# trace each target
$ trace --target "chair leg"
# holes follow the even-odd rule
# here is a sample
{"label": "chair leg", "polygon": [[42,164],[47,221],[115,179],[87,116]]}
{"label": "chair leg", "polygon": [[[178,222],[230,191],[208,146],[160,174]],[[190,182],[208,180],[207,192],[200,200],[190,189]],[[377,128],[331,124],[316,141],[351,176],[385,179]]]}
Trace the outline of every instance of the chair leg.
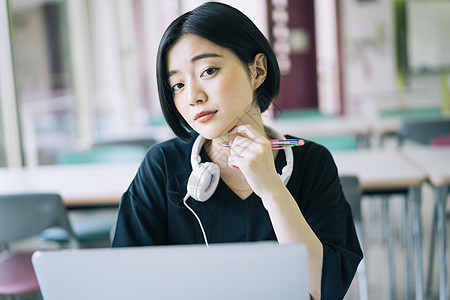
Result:
{"label": "chair leg", "polygon": [[360,300],[368,300],[368,288],[366,272],[365,259],[363,259],[358,267],[357,271],[358,285],[359,294]]}
{"label": "chair leg", "polygon": [[439,299],[448,300],[448,288],[449,286],[447,278],[447,263],[445,247],[446,241],[445,214],[445,210],[447,199],[448,189],[444,186],[440,186],[436,188],[436,210],[437,216],[436,223],[437,221],[438,258],[439,262],[438,266],[439,272]]}
{"label": "chair leg", "polygon": [[435,207],[433,211],[432,224],[432,228],[430,246],[430,253],[429,258],[427,275],[426,288],[426,293],[427,297],[431,296],[432,291],[431,290],[432,286],[431,288],[433,277],[434,268],[435,250],[436,235],[437,227],[436,223],[437,215],[437,208]]}
{"label": "chair leg", "polygon": [[405,195],[403,199],[403,219],[402,217],[403,223],[402,227],[403,229],[403,247],[405,250],[405,263],[406,267],[405,268],[406,272],[405,279],[406,295],[405,299],[411,299],[412,297],[413,282],[412,275],[411,265],[412,257],[412,250],[411,250],[413,246],[411,242],[411,232],[408,197]]}
{"label": "chair leg", "polygon": [[394,261],[394,250],[392,236],[392,226],[390,221],[389,212],[389,201],[388,203],[389,198],[386,196],[382,196],[382,212],[384,227],[384,235],[386,243],[386,248],[387,270],[388,292],[388,299],[396,299],[395,292],[395,286],[396,286],[395,282]]}
{"label": "chair leg", "polygon": [[[356,272],[356,274],[358,281],[358,285],[359,299],[362,300],[368,300],[368,291],[367,274],[365,262],[365,261],[364,257],[363,259],[360,263]],[[364,252],[364,238],[362,230],[362,226],[361,222],[355,222],[355,228],[360,241],[361,241],[361,247],[363,250],[363,254]]]}

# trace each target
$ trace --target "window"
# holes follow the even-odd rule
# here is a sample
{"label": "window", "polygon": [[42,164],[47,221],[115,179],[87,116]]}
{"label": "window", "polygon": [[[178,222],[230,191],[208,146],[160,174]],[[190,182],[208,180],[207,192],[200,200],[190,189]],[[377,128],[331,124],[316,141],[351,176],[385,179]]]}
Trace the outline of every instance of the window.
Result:
{"label": "window", "polygon": [[25,160],[27,165],[53,163],[58,152],[63,151],[74,146],[76,135],[74,115],[75,109],[73,90],[70,75],[69,53],[65,38],[67,34],[67,26],[64,15],[64,2],[41,2],[31,5],[25,5],[26,1],[12,0],[10,2],[13,61],[16,84],[22,142]]}
{"label": "window", "polygon": [[[121,1],[77,0],[9,0],[9,11],[12,52],[19,122],[22,149],[19,155],[23,156],[25,165],[53,164],[58,162],[58,154],[70,150],[88,148],[98,139],[139,134],[153,135],[158,133],[150,126],[163,123],[157,100],[155,66],[156,49],[164,28],[179,12],[178,1],[151,1],[143,0]],[[2,155],[6,148],[0,143],[0,166],[5,164]]]}

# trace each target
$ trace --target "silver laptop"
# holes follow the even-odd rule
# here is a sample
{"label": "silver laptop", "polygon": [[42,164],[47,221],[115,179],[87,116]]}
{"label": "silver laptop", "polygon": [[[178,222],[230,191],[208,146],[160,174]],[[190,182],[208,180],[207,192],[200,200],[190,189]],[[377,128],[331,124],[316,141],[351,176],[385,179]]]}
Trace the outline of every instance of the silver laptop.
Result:
{"label": "silver laptop", "polygon": [[32,260],[44,300],[94,300],[105,299],[109,300],[138,299],[216,299],[221,300],[260,299],[309,299],[308,288],[308,271],[306,246],[299,244],[280,245],[274,242],[258,242],[252,243],[220,244],[212,245],[208,248],[199,245],[173,246],[134,247],[130,248],[61,250],[57,251],[38,251],[34,253]]}

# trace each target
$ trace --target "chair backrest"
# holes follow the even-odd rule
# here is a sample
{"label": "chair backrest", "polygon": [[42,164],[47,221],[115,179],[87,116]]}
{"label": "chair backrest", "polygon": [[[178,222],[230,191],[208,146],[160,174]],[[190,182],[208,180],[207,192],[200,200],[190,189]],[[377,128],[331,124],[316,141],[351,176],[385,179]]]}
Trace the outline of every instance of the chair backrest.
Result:
{"label": "chair backrest", "polygon": [[341,175],[340,178],[342,189],[346,198],[352,209],[353,218],[355,222],[361,222],[361,203],[362,191],[360,185],[359,180],[357,176],[347,175]]}
{"label": "chair backrest", "polygon": [[68,233],[70,240],[70,246],[77,248],[78,244],[69,221],[66,209],[59,194],[49,193],[26,193],[20,194],[0,195],[0,243],[7,243],[33,236],[48,228],[55,227],[61,227]]}
{"label": "chair backrest", "polygon": [[151,147],[153,145],[157,143],[157,140],[152,138],[143,137],[141,138],[137,137],[121,138],[120,137],[116,139],[112,138],[109,139],[105,138],[98,138],[93,141],[93,143],[92,147],[94,148],[101,147],[124,146],[138,147],[142,150],[139,152],[145,151]]}
{"label": "chair backrest", "polygon": [[442,118],[444,119],[422,120],[412,120],[404,121],[401,128],[400,133],[400,143],[407,139],[421,144],[430,145],[435,137],[450,134],[450,118]]}

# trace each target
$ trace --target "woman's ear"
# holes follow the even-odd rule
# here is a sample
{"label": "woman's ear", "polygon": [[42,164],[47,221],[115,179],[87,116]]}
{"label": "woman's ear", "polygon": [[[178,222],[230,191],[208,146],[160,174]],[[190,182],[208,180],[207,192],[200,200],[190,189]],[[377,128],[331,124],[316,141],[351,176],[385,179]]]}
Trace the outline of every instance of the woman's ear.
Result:
{"label": "woman's ear", "polygon": [[255,56],[253,64],[250,66],[252,77],[253,75],[253,87],[255,91],[262,83],[263,83],[266,78],[267,74],[267,60],[265,54],[261,53],[259,53]]}

